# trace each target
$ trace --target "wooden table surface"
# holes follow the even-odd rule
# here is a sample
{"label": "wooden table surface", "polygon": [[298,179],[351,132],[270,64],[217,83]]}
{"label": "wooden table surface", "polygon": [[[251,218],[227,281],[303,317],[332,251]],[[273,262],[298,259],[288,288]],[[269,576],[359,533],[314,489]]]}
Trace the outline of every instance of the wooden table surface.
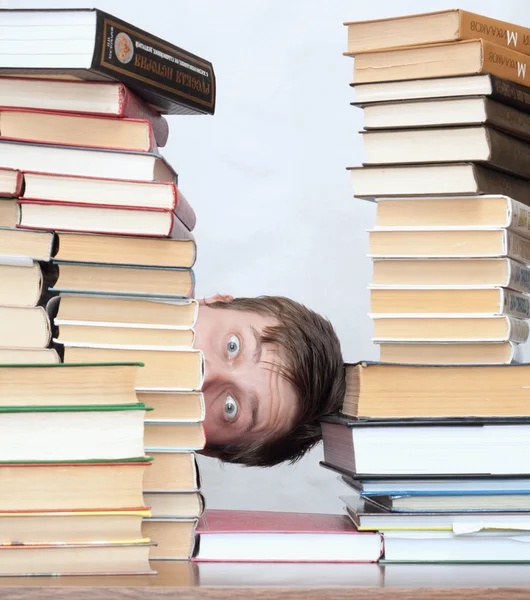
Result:
{"label": "wooden table surface", "polygon": [[98,600],[107,599],[140,600],[177,598],[181,600],[209,599],[214,600],[280,599],[309,600],[320,598],[332,600],[379,598],[403,600],[424,598],[449,600],[461,598],[482,600],[530,597],[530,565],[407,565],[347,564],[260,564],[160,562],[152,564],[160,573],[156,576],[55,577],[0,578],[0,600]]}

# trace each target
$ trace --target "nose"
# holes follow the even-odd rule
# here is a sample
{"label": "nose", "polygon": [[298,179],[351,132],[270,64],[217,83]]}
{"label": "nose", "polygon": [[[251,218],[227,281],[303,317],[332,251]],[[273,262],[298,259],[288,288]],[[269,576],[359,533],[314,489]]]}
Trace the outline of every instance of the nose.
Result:
{"label": "nose", "polygon": [[202,387],[202,391],[205,392],[211,391],[217,387],[224,385],[228,382],[228,372],[221,362],[205,358],[205,373],[204,382]]}

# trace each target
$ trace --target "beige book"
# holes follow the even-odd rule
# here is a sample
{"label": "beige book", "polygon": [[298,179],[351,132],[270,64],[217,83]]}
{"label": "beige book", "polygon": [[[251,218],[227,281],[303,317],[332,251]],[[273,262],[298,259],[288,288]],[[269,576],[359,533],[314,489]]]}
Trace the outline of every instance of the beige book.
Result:
{"label": "beige book", "polygon": [[[43,307],[22,307],[0,306],[0,348],[4,349],[11,348],[27,349],[34,348],[46,348],[49,344],[51,337],[50,321]],[[0,275],[2,271],[2,267],[0,265]]]}
{"label": "beige book", "polygon": [[146,469],[143,482],[144,492],[165,492],[188,491],[197,491],[200,486],[200,478],[195,456],[194,452],[180,452],[152,451],[149,453],[153,460],[150,467]]}
{"label": "beige book", "polygon": [[180,452],[192,450],[200,450],[204,447],[206,442],[205,433],[202,423],[169,423],[151,422],[149,419],[150,415],[146,412],[144,436],[144,443],[147,454],[152,450],[159,451],[167,451]]}
{"label": "beige book", "polygon": [[149,413],[149,422],[153,423],[157,422],[161,423],[196,422],[203,421],[205,417],[205,410],[204,395],[200,392],[137,392],[138,401],[153,409]]}
{"label": "beige book", "polygon": [[146,506],[150,507],[152,518],[197,518],[201,516],[204,510],[204,501],[200,493],[196,492],[148,492],[144,494],[144,502]]}
{"label": "beige book", "polygon": [[149,559],[187,560],[191,557],[195,544],[195,531],[197,523],[197,519],[173,519],[145,518],[142,524],[142,532],[145,537],[150,539],[157,544],[150,548]]}

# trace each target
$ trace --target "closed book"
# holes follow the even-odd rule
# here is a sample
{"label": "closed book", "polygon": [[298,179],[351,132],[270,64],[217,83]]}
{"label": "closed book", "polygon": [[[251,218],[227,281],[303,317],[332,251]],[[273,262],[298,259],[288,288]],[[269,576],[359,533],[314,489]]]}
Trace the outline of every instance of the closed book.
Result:
{"label": "closed book", "polygon": [[0,51],[10,58],[3,61],[1,71],[6,74],[51,75],[55,76],[72,75],[84,79],[118,80],[161,112],[180,114],[206,113],[213,114],[215,107],[215,76],[211,63],[197,56],[124,21],[97,9],[44,9],[14,10],[2,10],[1,19],[11,33],[0,47]]}
{"label": "closed book", "polygon": [[124,265],[105,265],[63,262],[55,262],[58,272],[56,281],[50,291],[55,292],[74,292],[89,294],[108,294],[126,296],[147,296],[155,298],[172,297],[187,297],[193,295],[194,285],[193,270],[177,268],[131,267]]}
{"label": "closed book", "polygon": [[15,169],[0,167],[0,197],[7,198],[17,197],[22,193],[23,185],[23,176],[21,172]]}
{"label": "closed book", "polygon": [[0,364],[56,364],[60,363],[60,359],[56,350],[51,348],[43,349],[28,349],[9,348],[5,349],[0,349]]}
{"label": "closed book", "polygon": [[171,210],[184,223],[189,230],[193,230],[196,222],[196,217],[192,208],[180,190],[171,182],[126,180],[78,176],[70,176],[52,173],[30,172],[26,171],[23,176],[24,180],[24,189],[20,196],[27,200],[44,200],[52,202],[71,203],[77,205],[96,205],[109,208],[120,208],[162,210]]}
{"label": "closed book", "polygon": [[433,257],[448,258],[473,257],[507,257],[523,263],[530,263],[530,241],[517,234],[502,228],[457,228],[435,227],[431,228],[423,227],[419,228],[397,229],[398,228],[375,229],[370,231],[369,238],[370,256],[374,257],[419,258]]}
{"label": "closed book", "polygon": [[144,494],[144,501],[150,508],[152,518],[197,518],[201,516],[204,510],[204,500],[201,494],[197,492],[149,492]]}
{"label": "closed book", "polygon": [[[59,232],[57,236],[58,246],[54,256],[55,260],[72,262],[126,265],[145,267],[191,268],[194,264],[196,259],[196,245],[186,227],[182,224],[182,229],[187,232],[187,236],[175,235],[174,239],[109,235],[101,235]],[[174,221],[174,227],[181,222],[177,217]]]}
{"label": "closed book", "polygon": [[380,358],[381,362],[419,364],[475,364],[479,363],[488,364],[509,364],[513,362],[521,362],[523,358],[522,348],[517,344],[511,341],[497,342],[475,342],[469,343],[458,341],[448,340],[441,343],[426,341],[420,343],[408,342],[379,342]]}
{"label": "closed book", "polygon": [[370,199],[386,197],[428,196],[450,194],[459,195],[504,194],[526,204],[530,191],[530,185],[526,180],[475,163],[443,163],[439,164],[393,165],[353,167],[349,168],[355,197]]}
{"label": "closed book", "polygon": [[518,344],[524,343],[528,340],[530,332],[528,320],[518,319],[504,315],[475,316],[457,315],[423,315],[396,317],[398,316],[370,315],[373,321],[374,335],[372,339],[375,343],[404,342],[412,343],[419,342],[453,342],[468,343],[491,342],[512,342]]}
{"label": "closed book", "polygon": [[465,314],[469,315],[492,314],[502,314],[523,319],[530,319],[530,296],[503,288],[470,288],[466,289],[450,288],[431,289],[418,287],[414,289],[410,288],[394,289],[370,289],[372,313],[401,316],[416,316],[420,314],[429,314],[433,316],[441,314]]}
{"label": "closed book", "polygon": [[483,126],[472,126],[470,127],[428,128],[384,130],[380,131],[372,130],[362,132],[365,158],[364,164],[369,165],[418,163],[459,162],[480,162],[524,178],[530,178],[530,143],[492,128]]}
{"label": "closed book", "polygon": [[138,361],[144,364],[143,368],[139,370],[136,382],[136,389],[146,391],[194,391],[201,388],[204,378],[204,359],[200,350],[134,350],[109,348],[65,347],[64,352],[64,361],[74,363],[101,362],[123,362]]}
{"label": "closed book", "polygon": [[149,414],[149,423],[153,424],[158,423],[162,424],[165,423],[171,424],[180,423],[193,423],[203,421],[205,417],[205,408],[204,395],[200,392],[176,392],[172,393],[168,392],[141,392],[136,394],[139,401],[152,409]]}
{"label": "closed book", "polygon": [[39,142],[51,144],[91,148],[110,148],[118,150],[132,150],[142,152],[153,151],[157,149],[150,121],[141,119],[123,119],[90,115],[77,115],[28,109],[0,107],[0,135],[2,139],[30,142]]}
{"label": "closed book", "polygon": [[12,198],[0,198],[0,227],[5,227],[12,228],[16,227],[18,223],[19,213],[18,203],[16,199]]}
{"label": "closed book", "polygon": [[439,288],[446,286],[450,288],[460,287],[464,288],[484,286],[499,286],[525,293],[530,292],[530,269],[526,266],[509,258],[443,259],[439,258],[431,259],[411,258],[413,259],[373,259],[373,275],[371,288],[404,288],[408,287]]}
{"label": "closed book", "polygon": [[143,540],[135,544],[106,542],[87,544],[23,545],[0,546],[0,576],[46,576],[69,575],[120,575],[155,574],[149,563],[149,552],[152,545]]}
{"label": "closed book", "polygon": [[377,217],[376,224],[377,228],[406,229],[442,228],[446,229],[464,227],[481,228],[495,227],[502,228],[506,227],[524,237],[530,237],[530,210],[529,206],[502,195],[483,195],[481,196],[466,196],[436,197],[427,199],[409,198],[381,198],[377,200]]}
{"label": "closed book", "polygon": [[144,474],[150,467],[150,459],[143,457],[137,457],[130,460],[111,461],[57,462],[0,462],[0,512],[34,511],[50,511],[99,510],[103,507],[109,510],[121,510],[133,507],[143,507],[142,484]]}
{"label": "closed book", "polygon": [[530,371],[530,364],[507,366],[478,364],[467,366],[435,366],[362,362],[346,366],[346,393],[342,409],[343,414],[358,418],[389,418],[464,417],[472,415],[479,417],[519,417],[530,416],[530,410],[527,404],[528,391],[524,383]]}
{"label": "closed book", "polygon": [[0,289],[0,305],[4,305],[7,307],[32,307],[36,306],[41,298],[43,287],[43,273],[39,263],[31,260],[25,261],[10,260],[10,257],[0,257],[0,280],[6,283]]}
{"label": "closed book", "polygon": [[54,236],[53,232],[37,231],[26,231],[15,229],[8,229],[0,228],[0,256],[4,257],[13,257],[17,258],[24,257],[39,261],[50,261],[54,250]]}
{"label": "closed book", "polygon": [[0,386],[2,390],[0,406],[7,407],[57,407],[121,405],[134,404],[138,402],[135,392],[135,386],[138,374],[142,367],[139,363],[100,364],[16,365],[0,365]]}
{"label": "closed book", "polygon": [[422,101],[416,100],[366,105],[363,110],[364,128],[368,130],[377,130],[425,127],[435,127],[463,125],[488,125],[525,139],[530,138],[530,115],[512,107],[503,105],[485,97],[462,98],[429,100]]}
{"label": "closed book", "polygon": [[79,204],[34,200],[18,199],[19,215],[18,227],[22,228],[42,230],[57,230],[86,233],[101,233],[123,235],[155,237],[167,237],[171,235],[176,217],[172,211],[168,211],[106,207],[95,205]]}
{"label": "closed book", "polygon": [[153,327],[157,326],[163,329],[183,329],[194,328],[198,315],[198,301],[188,299],[159,301],[140,298],[124,298],[116,296],[94,296],[69,294],[54,297],[47,303],[47,311],[57,326],[63,323],[91,323],[101,325],[125,325]]}
{"label": "closed book", "polygon": [[[0,305],[0,349],[6,349],[11,348],[15,349],[46,348],[51,340],[51,329],[49,320],[45,310],[41,307],[22,307],[4,306]],[[0,266],[0,277],[2,274],[2,270]]]}
{"label": "closed book", "polygon": [[101,178],[109,178],[129,180],[173,182],[177,182],[177,174],[162,156],[156,153],[97,149],[89,148],[14,141],[0,140],[0,158],[1,164],[7,167],[27,171],[38,171],[63,174],[71,176],[83,176]]}
{"label": "closed book", "polygon": [[159,492],[198,491],[200,484],[200,476],[194,452],[173,452],[159,451],[149,453],[153,460],[152,464],[146,471],[144,478],[144,492]]}
{"label": "closed book", "polygon": [[204,448],[206,441],[204,428],[201,422],[187,423],[151,422],[149,418],[150,415],[146,415],[144,438],[145,449],[148,454],[153,451],[166,452],[180,452],[192,450],[201,450]]}
{"label": "closed book", "polygon": [[331,514],[316,514],[288,512],[225,510],[207,510],[200,520],[198,528],[199,541],[195,561],[240,562],[340,562],[377,562],[382,553],[382,540],[379,534],[359,534],[345,515]]}
{"label": "closed book", "polygon": [[491,18],[460,9],[447,10],[366,21],[344,23],[348,28],[348,49],[346,54],[351,55],[372,50],[408,46],[418,46],[443,42],[480,38],[508,47],[511,47],[530,55],[530,29],[519,25]]}
{"label": "closed book", "polygon": [[197,519],[191,519],[159,518],[152,517],[143,519],[142,530],[144,537],[151,539],[157,543],[151,547],[149,555],[150,559],[163,560],[189,560],[193,552],[195,544],[195,531],[197,524]]}
{"label": "closed book", "polygon": [[530,456],[530,446],[527,441],[530,425],[529,419],[490,419],[475,417],[459,419],[398,419],[358,421],[339,416],[325,417],[322,427],[324,447],[324,462],[331,467],[367,478],[371,477],[416,476],[426,477],[447,476],[524,475],[528,473],[528,460]]}
{"label": "closed book", "polygon": [[81,406],[44,407],[40,406],[24,407],[0,407],[0,454],[4,461],[23,462],[38,460],[48,461],[111,460],[143,456],[144,452],[143,440],[145,407],[138,403],[130,405]]}
{"label": "closed book", "polygon": [[149,120],[158,146],[163,147],[167,142],[169,131],[167,120],[133,93],[123,84],[115,82],[89,81],[9,76],[11,77],[0,77],[0,107],[31,109],[42,111],[57,111],[63,113],[72,113]]}
{"label": "closed book", "polygon": [[482,39],[469,40],[418,47],[412,47],[381,51],[369,52],[356,56],[353,79],[355,83],[399,80],[474,74],[479,73],[488,73],[510,81],[524,84],[529,61],[528,56],[511,48],[504,47]]}

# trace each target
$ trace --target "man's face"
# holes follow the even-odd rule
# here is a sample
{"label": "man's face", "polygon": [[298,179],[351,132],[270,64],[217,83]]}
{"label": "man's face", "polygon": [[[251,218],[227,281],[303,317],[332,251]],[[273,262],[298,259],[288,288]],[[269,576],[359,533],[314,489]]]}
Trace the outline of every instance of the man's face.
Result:
{"label": "man's face", "polygon": [[205,381],[203,387],[206,406],[205,430],[208,444],[217,445],[248,443],[270,437],[275,437],[288,430],[296,418],[297,400],[293,386],[279,374],[278,367],[283,365],[282,357],[274,346],[261,344],[260,335],[266,327],[279,324],[274,318],[240,310],[211,308],[201,301],[196,327],[195,347],[203,351],[205,359]]}

